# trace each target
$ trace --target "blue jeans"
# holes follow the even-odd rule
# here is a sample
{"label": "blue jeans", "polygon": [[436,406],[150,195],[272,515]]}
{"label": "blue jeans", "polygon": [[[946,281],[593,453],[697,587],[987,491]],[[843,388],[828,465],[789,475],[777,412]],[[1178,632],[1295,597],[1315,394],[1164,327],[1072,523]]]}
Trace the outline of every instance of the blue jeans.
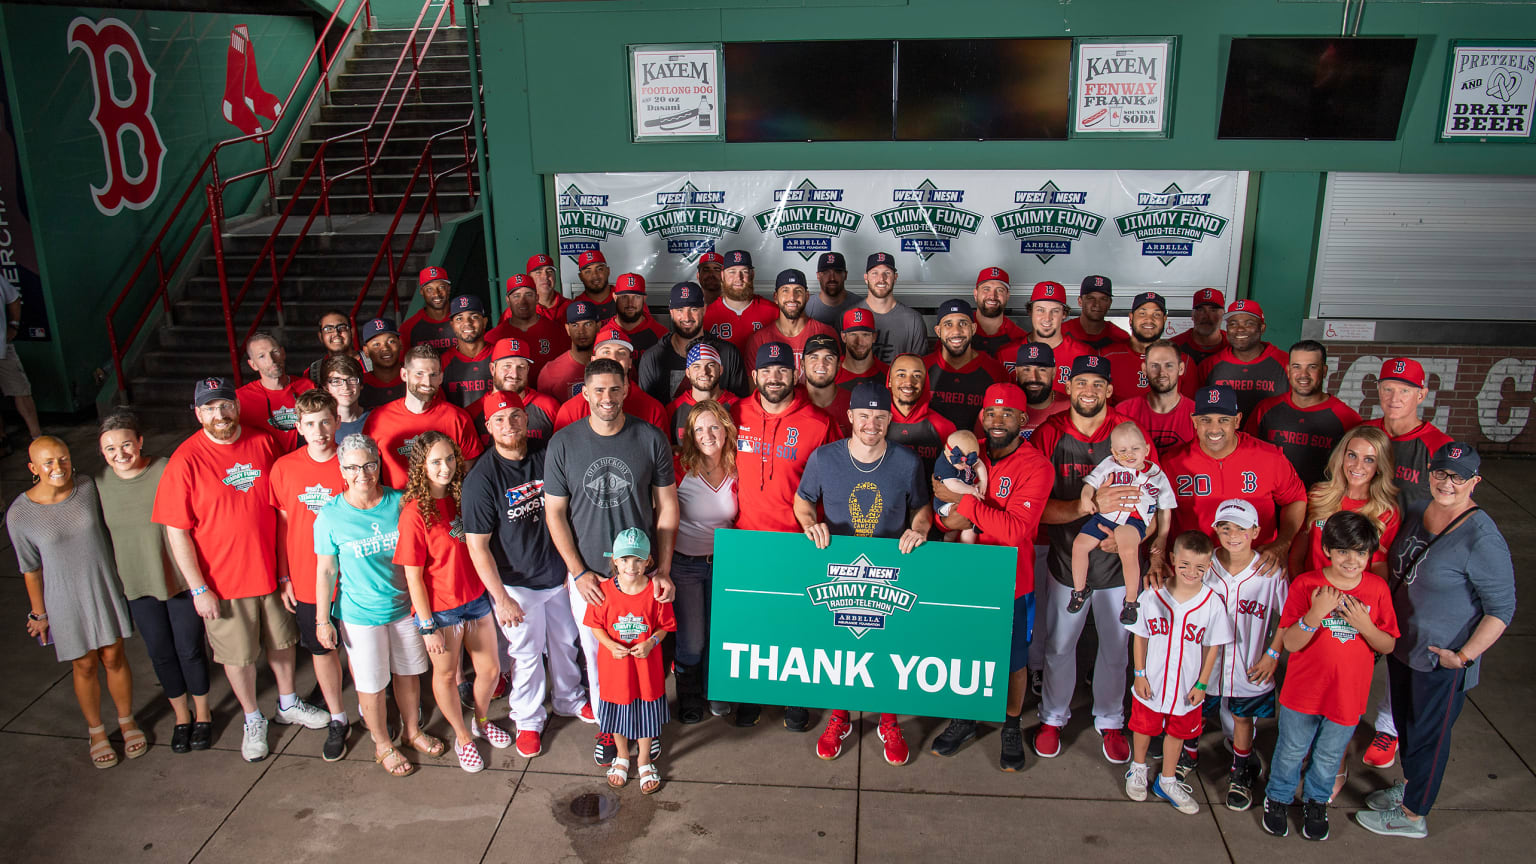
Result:
{"label": "blue jeans", "polygon": [[1270,769],[1270,777],[1266,790],[1266,798],[1287,804],[1292,802],[1297,786],[1302,783],[1301,763],[1310,752],[1311,758],[1304,780],[1304,800],[1308,802],[1327,802],[1332,792],[1333,783],[1354,730],[1354,725],[1347,726],[1335,723],[1320,715],[1302,714],[1279,704],[1278,708],[1279,726],[1278,737]]}
{"label": "blue jeans", "polygon": [[698,666],[703,662],[708,642],[711,603],[712,557],[698,557],[674,553],[671,574],[675,586],[674,611],[677,621],[675,659],[677,664],[687,667]]}

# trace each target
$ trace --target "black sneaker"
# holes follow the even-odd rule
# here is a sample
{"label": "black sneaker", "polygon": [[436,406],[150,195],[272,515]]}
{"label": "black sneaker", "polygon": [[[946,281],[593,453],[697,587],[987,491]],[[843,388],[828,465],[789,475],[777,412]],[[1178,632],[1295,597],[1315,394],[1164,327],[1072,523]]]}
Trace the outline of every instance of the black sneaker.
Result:
{"label": "black sneaker", "polygon": [[1329,834],[1329,826],[1326,802],[1314,802],[1308,801],[1303,804],[1303,819],[1302,836],[1307,839],[1317,841],[1326,840]]}
{"label": "black sneaker", "polygon": [[462,705],[465,709],[475,710],[473,687],[473,679],[467,679],[458,683],[458,694]]}
{"label": "black sneaker", "polygon": [[930,752],[934,755],[946,757],[952,756],[960,750],[964,744],[976,738],[977,726],[976,721],[963,719],[950,720],[948,725],[935,739],[930,747]]}
{"label": "black sneaker", "polygon": [[1197,757],[1193,756],[1186,750],[1180,747],[1180,753],[1176,767],[1176,776],[1181,782],[1185,780],[1186,776],[1198,766],[1198,762]]}
{"label": "black sneaker", "polygon": [[189,752],[193,727],[191,723],[178,724],[174,727],[171,742],[171,749],[173,753],[182,754]]}
{"label": "black sneaker", "polygon": [[1033,695],[1037,697],[1041,697],[1043,690],[1043,671],[1031,669],[1029,674],[1030,690]]}
{"label": "black sneaker", "polygon": [[1119,620],[1123,625],[1128,626],[1134,625],[1138,618],[1139,603],[1134,601],[1127,601],[1123,605]]}
{"label": "black sneaker", "polygon": [[1080,591],[1076,590],[1071,591],[1069,602],[1066,608],[1066,612],[1075,614],[1080,612],[1084,607],[1091,593],[1091,589],[1085,589]]}
{"label": "black sneaker", "polygon": [[802,733],[808,731],[810,719],[808,709],[801,707],[786,707],[784,717],[783,724],[786,729],[792,732]]}
{"label": "black sneaker", "polygon": [[331,762],[339,761],[345,756],[346,743],[349,727],[347,723],[333,719],[328,723],[326,740],[323,747],[322,753],[324,761]]}
{"label": "black sneaker", "polygon": [[612,734],[599,732],[595,735],[594,744],[594,762],[599,767],[609,767],[617,756],[617,748]]}
{"label": "black sneaker", "polygon": [[1264,811],[1262,826],[1267,833],[1279,837],[1288,837],[1288,808],[1286,804],[1266,797],[1264,804]]}
{"label": "black sneaker", "polygon": [[190,749],[194,751],[205,751],[211,749],[213,731],[211,722],[194,722],[192,729],[190,743]]}
{"label": "black sneaker", "polygon": [[1226,800],[1227,809],[1242,813],[1252,806],[1252,794],[1250,786],[1250,771],[1234,767],[1230,773],[1229,784],[1229,789]]}
{"label": "black sneaker", "polygon": [[1011,773],[1022,770],[1025,764],[1025,753],[1022,732],[1019,726],[1005,723],[1001,730],[1001,748],[999,766],[1002,771]]}
{"label": "black sneaker", "polygon": [[757,726],[761,713],[761,705],[750,703],[741,703],[736,710],[735,725],[739,727],[746,728]]}

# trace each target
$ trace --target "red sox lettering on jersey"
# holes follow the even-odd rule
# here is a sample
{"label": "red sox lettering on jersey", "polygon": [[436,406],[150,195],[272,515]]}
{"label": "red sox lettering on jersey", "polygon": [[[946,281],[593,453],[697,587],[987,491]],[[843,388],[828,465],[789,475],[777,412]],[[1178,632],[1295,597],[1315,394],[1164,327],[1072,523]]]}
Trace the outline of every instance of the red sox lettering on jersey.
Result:
{"label": "red sox lettering on jersey", "polygon": [[[147,62],[136,33],[118,18],[107,18],[97,22],[79,16],[68,26],[68,51],[81,50],[88,56],[95,102],[89,119],[101,138],[107,181],[101,186],[91,186],[93,204],[103,215],[114,216],[124,207],[139,211],[152,203],[158,195],[166,146],[152,114],[156,74]],[[115,92],[108,60],[112,54],[126,62],[130,92],[121,95]],[[129,159],[123,148],[124,140],[137,140],[140,152],[132,160],[140,167],[136,176],[129,173]]]}

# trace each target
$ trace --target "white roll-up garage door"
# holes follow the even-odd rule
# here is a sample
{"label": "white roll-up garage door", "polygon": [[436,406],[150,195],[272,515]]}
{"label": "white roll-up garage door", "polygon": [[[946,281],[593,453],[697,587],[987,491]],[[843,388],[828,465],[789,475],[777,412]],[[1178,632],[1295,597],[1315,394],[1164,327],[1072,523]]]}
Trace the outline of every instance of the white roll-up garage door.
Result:
{"label": "white roll-up garage door", "polygon": [[1536,321],[1536,177],[1335,173],[1328,175],[1312,295],[1313,318],[1430,319]]}

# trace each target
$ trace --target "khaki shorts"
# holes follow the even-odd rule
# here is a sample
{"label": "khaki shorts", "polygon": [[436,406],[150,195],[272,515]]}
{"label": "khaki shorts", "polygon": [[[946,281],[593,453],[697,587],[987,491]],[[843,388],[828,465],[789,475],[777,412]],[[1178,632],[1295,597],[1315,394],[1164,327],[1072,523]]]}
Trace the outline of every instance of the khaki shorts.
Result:
{"label": "khaki shorts", "polygon": [[278,591],[263,596],[220,600],[220,618],[206,622],[207,639],[212,648],[214,661],[222,665],[243,666],[256,664],[264,646],[268,652],[294,647],[298,641],[298,630],[294,615],[284,607]]}
{"label": "khaki shorts", "polygon": [[22,397],[32,395],[31,387],[14,345],[6,345],[4,351],[4,356],[0,358],[0,393],[7,397]]}

